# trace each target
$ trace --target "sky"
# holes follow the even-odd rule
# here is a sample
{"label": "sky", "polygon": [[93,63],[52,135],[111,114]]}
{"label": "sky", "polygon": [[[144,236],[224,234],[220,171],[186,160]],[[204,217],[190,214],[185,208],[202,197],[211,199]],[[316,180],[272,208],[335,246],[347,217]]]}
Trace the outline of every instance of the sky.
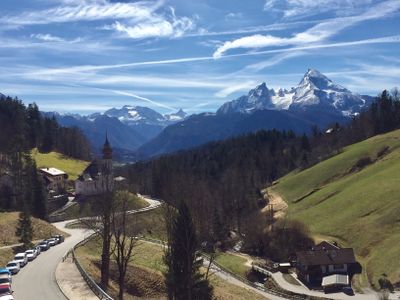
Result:
{"label": "sky", "polygon": [[296,86],[308,68],[315,68],[337,83],[357,93],[375,95],[384,89],[389,89],[400,85],[400,0],[191,0],[118,1],[114,0],[0,0],[0,92],[21,99],[26,103],[36,102],[41,110],[87,114],[125,105],[147,106],[163,113],[170,113],[181,108],[190,113],[214,111],[225,102],[236,98],[262,82],[273,88]]}

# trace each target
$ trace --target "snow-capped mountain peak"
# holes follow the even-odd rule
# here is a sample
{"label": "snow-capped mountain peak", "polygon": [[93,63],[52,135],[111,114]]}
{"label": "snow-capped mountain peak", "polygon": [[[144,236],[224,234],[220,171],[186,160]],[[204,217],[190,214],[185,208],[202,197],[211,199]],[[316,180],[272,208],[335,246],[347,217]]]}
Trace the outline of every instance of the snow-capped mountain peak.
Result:
{"label": "snow-capped mountain peak", "polygon": [[182,120],[186,118],[187,114],[181,109],[177,113],[163,115],[154,110],[147,107],[126,105],[121,108],[114,108],[107,110],[104,114],[111,117],[115,117],[119,119],[122,123],[129,125],[155,125],[164,127],[171,124]]}
{"label": "snow-capped mountain peak", "polygon": [[223,114],[235,112],[246,113],[251,113],[257,110],[267,109],[274,110],[289,110],[320,109],[327,111],[335,112],[346,116],[357,113],[365,106],[366,102],[362,97],[335,83],[322,73],[315,69],[309,69],[305,74],[297,86],[288,90],[280,87],[277,91],[268,88],[264,82],[253,89],[249,91],[248,95],[226,103],[221,106],[218,112]]}
{"label": "snow-capped mountain peak", "polygon": [[187,113],[182,110],[184,109],[179,109],[176,113],[166,114],[164,116],[167,120],[172,121],[180,121],[185,119],[188,115]]}

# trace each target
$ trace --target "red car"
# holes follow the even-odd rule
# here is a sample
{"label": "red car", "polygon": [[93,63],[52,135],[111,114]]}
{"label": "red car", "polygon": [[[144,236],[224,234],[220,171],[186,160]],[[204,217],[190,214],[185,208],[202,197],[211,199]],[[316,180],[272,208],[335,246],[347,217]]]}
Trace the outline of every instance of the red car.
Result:
{"label": "red car", "polygon": [[3,283],[1,284],[0,285],[0,297],[7,295],[11,295],[13,292],[11,288],[11,284],[9,283]]}

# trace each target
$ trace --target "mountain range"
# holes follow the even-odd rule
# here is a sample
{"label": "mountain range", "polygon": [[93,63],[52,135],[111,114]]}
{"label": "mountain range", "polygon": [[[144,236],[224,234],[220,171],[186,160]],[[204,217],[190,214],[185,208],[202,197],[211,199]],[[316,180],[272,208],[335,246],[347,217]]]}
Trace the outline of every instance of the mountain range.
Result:
{"label": "mountain range", "polygon": [[147,107],[125,105],[121,108],[112,108],[102,113],[96,113],[88,116],[53,114],[63,126],[77,126],[81,128],[92,143],[95,149],[100,149],[104,139],[104,133],[108,130],[110,141],[114,148],[125,153],[135,151],[135,158],[145,158],[190,148],[215,140],[219,140],[263,129],[292,130],[299,134],[310,132],[312,125],[324,128],[335,122],[343,123],[349,120],[372,102],[374,98],[370,96],[356,94],[337,84],[315,69],[309,69],[300,81],[298,85],[289,89],[270,89],[264,82],[252,89],[245,95],[225,103],[214,113],[202,113],[189,116],[181,109],[175,113],[163,115]]}
{"label": "mountain range", "polygon": [[46,116],[55,117],[60,125],[70,127],[74,126],[78,127],[83,131],[90,141],[95,150],[100,149],[104,141],[104,134],[108,132],[110,142],[116,150],[124,153],[133,151],[159,134],[165,127],[185,119],[187,115],[182,109],[174,113],[163,115],[147,107],[131,106],[126,105],[119,109],[113,108],[103,113],[96,113],[85,116],[77,114],[62,114],[55,112],[48,112],[44,113]]}
{"label": "mountain range", "polygon": [[334,83],[328,78],[315,69],[309,69],[305,74],[297,86],[289,90],[283,89],[269,89],[264,82],[237,99],[224,103],[215,114],[205,113],[188,117],[183,121],[167,127],[156,137],[139,148],[137,152],[144,157],[154,156],[194,147],[210,141],[222,139],[263,129],[292,130],[298,134],[310,132],[313,125],[324,128],[333,123],[337,122],[342,123],[347,121],[366,107],[373,101],[373,97],[355,94],[343,87]]}

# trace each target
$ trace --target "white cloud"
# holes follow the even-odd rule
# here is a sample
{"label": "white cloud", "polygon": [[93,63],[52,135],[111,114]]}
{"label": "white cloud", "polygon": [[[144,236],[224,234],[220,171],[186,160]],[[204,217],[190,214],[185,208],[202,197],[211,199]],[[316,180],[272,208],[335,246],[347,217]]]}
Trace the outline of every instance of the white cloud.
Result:
{"label": "white cloud", "polygon": [[374,0],[317,0],[319,1],[311,0],[266,0],[264,7],[264,10],[282,14],[286,18],[296,18],[314,15],[329,12],[333,12],[337,15],[349,15],[357,13],[365,9],[365,7],[371,4]]}
{"label": "white cloud", "polygon": [[156,37],[180,37],[186,32],[191,30],[195,27],[193,22],[190,18],[184,17],[176,17],[173,9],[171,9],[171,15],[167,17],[162,17],[159,15],[154,15],[147,20],[142,21],[134,24],[135,25],[123,24],[117,21],[111,25],[106,26],[102,29],[110,30],[114,30],[125,35],[130,38],[137,39],[149,38]]}
{"label": "white cloud", "polygon": [[225,20],[230,20],[239,19],[243,18],[243,14],[239,12],[237,13],[230,12],[232,13],[228,13],[225,17]]}
{"label": "white cloud", "polygon": [[255,86],[256,82],[254,81],[249,81],[244,83],[231,85],[221,90],[214,94],[216,97],[221,98],[225,98],[230,95],[238,91],[243,91],[241,90],[247,91],[251,88]]}
{"label": "white cloud", "polygon": [[390,0],[377,5],[369,9],[361,15],[331,19],[320,23],[303,32],[295,34],[291,37],[278,37],[270,35],[260,35],[260,34],[244,37],[231,41],[226,42],[213,53],[214,58],[219,58],[226,52],[233,49],[243,48],[246,49],[254,49],[275,46],[302,45],[307,45],[323,41],[336,34],[340,31],[361,22],[369,20],[378,19],[395,12],[400,9],[400,1],[396,0]]}
{"label": "white cloud", "polygon": [[60,37],[55,36],[48,34],[31,34],[30,37],[33,38],[44,41],[49,42],[62,42],[66,40]]}
{"label": "white cloud", "polygon": [[176,111],[177,109],[168,105],[152,100],[148,98],[133,94],[134,93],[124,92],[126,91],[111,90],[116,94],[131,97],[137,99],[142,100],[149,103],[154,105],[160,107],[168,109],[172,111]]}
{"label": "white cloud", "polygon": [[146,2],[142,1],[131,3],[111,3],[107,1],[69,1],[69,2],[57,7],[39,11],[26,12],[19,15],[10,16],[4,16],[0,19],[0,23],[20,25],[48,24],[53,23],[59,23],[83,21],[92,21],[110,19],[128,19],[140,21],[140,20],[149,19],[154,11],[159,8],[162,2]]}

